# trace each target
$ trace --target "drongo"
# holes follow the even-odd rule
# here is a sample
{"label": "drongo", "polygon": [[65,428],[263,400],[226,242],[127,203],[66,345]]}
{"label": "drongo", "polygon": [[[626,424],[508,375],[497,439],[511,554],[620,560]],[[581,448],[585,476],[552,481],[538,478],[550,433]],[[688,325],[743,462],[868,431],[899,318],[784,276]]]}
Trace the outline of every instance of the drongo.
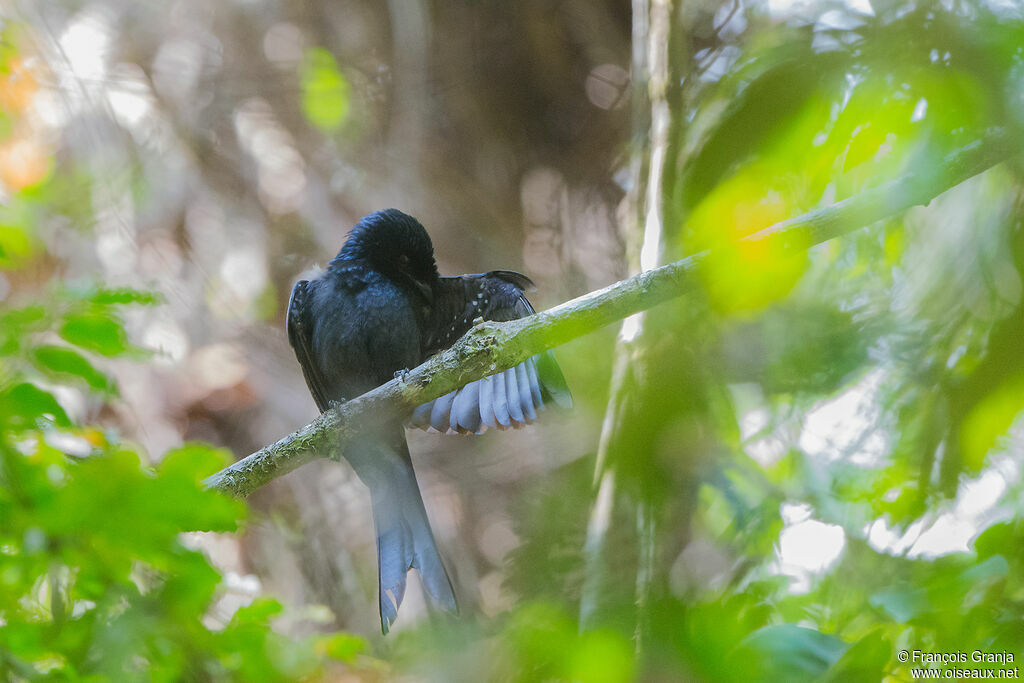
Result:
{"label": "drongo", "polygon": [[[313,397],[321,412],[337,402],[363,394],[453,344],[479,318],[500,321],[518,318],[535,312],[523,293],[534,288],[528,277],[508,270],[442,278],[438,273],[429,236],[417,220],[397,210],[389,209],[367,215],[351,230],[337,255],[316,278],[295,284],[287,311],[288,336]],[[407,571],[415,566],[432,603],[450,611],[457,609],[453,587],[437,549],[415,477],[401,419],[379,427],[368,428],[346,446],[344,455],[370,492],[377,540],[381,628],[387,634],[404,596]],[[490,427],[501,429],[528,425],[547,404],[571,407],[571,396],[553,356],[547,352],[416,408],[409,426],[449,433],[480,433]]]}

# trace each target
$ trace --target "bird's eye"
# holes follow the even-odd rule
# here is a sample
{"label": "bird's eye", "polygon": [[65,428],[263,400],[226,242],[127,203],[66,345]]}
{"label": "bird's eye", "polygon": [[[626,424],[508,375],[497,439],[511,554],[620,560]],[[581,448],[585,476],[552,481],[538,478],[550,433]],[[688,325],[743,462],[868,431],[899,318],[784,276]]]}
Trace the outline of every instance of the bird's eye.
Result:
{"label": "bird's eye", "polygon": [[410,257],[406,254],[400,254],[398,258],[399,264],[403,267],[407,267],[410,262]]}

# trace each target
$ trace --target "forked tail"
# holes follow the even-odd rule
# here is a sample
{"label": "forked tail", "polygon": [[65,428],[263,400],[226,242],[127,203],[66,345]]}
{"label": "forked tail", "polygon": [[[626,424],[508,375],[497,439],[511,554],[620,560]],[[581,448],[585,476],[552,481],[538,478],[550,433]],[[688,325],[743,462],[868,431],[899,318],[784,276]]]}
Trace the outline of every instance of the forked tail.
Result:
{"label": "forked tail", "polygon": [[[360,475],[370,488],[377,546],[379,581],[379,603],[382,633],[387,633],[395,619],[405,593],[407,572],[412,568],[418,569],[424,590],[434,605],[449,611],[457,611],[457,605],[451,581],[439,554],[404,441],[403,434],[401,453],[384,456],[391,461],[368,477]],[[385,465],[378,460],[377,465]]]}

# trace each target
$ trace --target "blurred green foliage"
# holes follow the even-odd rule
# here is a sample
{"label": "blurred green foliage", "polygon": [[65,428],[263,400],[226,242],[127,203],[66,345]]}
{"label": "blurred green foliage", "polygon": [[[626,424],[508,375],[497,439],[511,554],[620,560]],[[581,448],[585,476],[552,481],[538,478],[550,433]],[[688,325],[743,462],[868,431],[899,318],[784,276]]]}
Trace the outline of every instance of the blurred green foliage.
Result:
{"label": "blurred green foliage", "polygon": [[[1016,7],[929,3],[874,3],[872,16],[831,2],[803,21],[776,21],[758,2],[743,6],[745,29],[701,58],[673,48],[672,129],[664,199],[666,259],[713,248],[699,293],[651,312],[646,333],[635,343],[606,463],[580,458],[517,491],[514,531],[521,543],[508,555],[502,588],[515,605],[496,614],[430,622],[392,634],[369,659],[365,640],[343,633],[293,639],[274,630],[282,605],[261,597],[215,627],[210,617],[224,584],[214,568],[180,534],[193,531],[238,532],[245,508],[200,488],[200,479],[225,463],[225,453],[195,444],[170,451],[154,469],[114,433],[85,423],[62,397],[74,390],[97,406],[118,398],[109,363],[148,360],[121,324],[124,306],[162,305],[157,297],[137,290],[46,284],[41,295],[0,302],[0,672],[18,679],[330,679],[344,662],[366,667],[370,678],[395,670],[438,680],[662,680],[867,681],[908,679],[898,650],[1013,652],[1024,658],[1024,535],[1019,424],[1024,401],[1024,186],[1019,161],[994,169],[921,208],[792,257],[736,240],[784,219],[848,197],[911,170],[935,168],[949,151],[979,138],[993,125],[1018,131],[1024,122],[1024,19]],[[2,179],[15,190],[0,211],[0,265],[9,273],[53,267],[38,227],[43,217],[70,211],[91,214],[79,171],[58,169],[43,143],[22,149],[25,161]],[[298,67],[297,99],[306,121],[332,135],[346,126],[352,93],[346,70],[325,47],[309,47]],[[782,512],[792,507],[842,535],[838,553],[799,582],[783,568],[783,536],[798,526]],[[916,539],[974,506],[986,511],[969,517],[975,537],[966,551],[911,552]],[[603,475],[616,483],[598,562],[583,552]],[[828,410],[855,421],[808,446],[808,426]],[[970,501],[968,487],[990,473],[1004,480],[998,500]],[[0,134],[15,139],[20,94],[5,95]],[[10,34],[0,42],[0,76],[21,71]],[[609,367],[580,344],[566,368]],[[720,76],[704,76],[717,51],[732,58]],[[672,48],[695,47],[681,25],[673,24]],[[602,412],[597,389],[580,396],[579,404]],[[588,585],[600,587],[594,604],[586,604]]]}
{"label": "blurred green foliage", "polygon": [[[156,469],[145,466],[136,450],[110,433],[72,421],[53,393],[63,387],[78,387],[104,401],[117,394],[115,383],[86,357],[91,353],[120,357],[131,353],[118,312],[123,305],[156,303],[149,293],[126,290],[59,291],[42,306],[0,307],[3,337],[0,371],[0,620],[0,669],[6,678],[32,680],[44,674],[48,680],[294,680],[322,676],[332,660],[352,662],[365,646],[361,639],[341,634],[296,640],[274,633],[272,621],[282,608],[274,599],[260,599],[241,609],[223,626],[208,625],[208,616],[223,580],[201,553],[182,541],[184,531],[236,532],[246,513],[243,503],[203,489],[201,479],[229,462],[228,454],[195,443],[167,452]],[[78,348],[45,343],[55,333]]]}
{"label": "blurred green foliage", "polygon": [[323,48],[311,48],[306,52],[301,69],[302,101],[303,111],[313,125],[325,133],[332,133],[339,129],[347,118],[350,104],[350,86],[332,54]]}
{"label": "blurred green foliage", "polygon": [[[116,383],[104,368],[111,357],[144,362],[150,355],[129,341],[121,316],[124,307],[162,303],[154,293],[127,288],[73,287],[51,283],[43,296],[0,300],[0,677],[4,680],[318,680],[338,673],[363,654],[365,640],[344,633],[296,639],[276,633],[273,622],[283,609],[275,599],[259,598],[220,625],[210,615],[225,587],[221,576],[185,536],[186,532],[237,532],[247,513],[243,503],[204,489],[202,479],[231,461],[228,453],[200,444],[185,445],[163,454],[157,467],[150,467],[134,445],[121,441],[115,432],[79,422],[62,405],[61,393],[77,392],[88,405],[98,406],[119,396]],[[42,214],[61,205],[61,189],[43,178],[15,193],[0,211],[0,261],[4,275],[15,279],[41,250],[33,229]],[[4,35],[1,74],[9,74],[11,61],[19,58]]]}
{"label": "blurred green foliage", "polygon": [[[1017,9],[972,3],[949,6],[874,3],[874,17],[837,5],[811,10],[811,21],[757,27],[722,79],[693,79],[683,59],[673,65],[688,77],[667,95],[675,106],[665,192],[667,260],[712,248],[701,295],[652,311],[634,355],[607,467],[620,481],[600,561],[584,566],[564,545],[581,545],[561,524],[580,512],[572,488],[587,476],[563,472],[526,495],[542,513],[518,530],[525,543],[513,555],[508,587],[523,597],[544,595],[546,614],[579,614],[590,571],[607,573],[588,621],[533,632],[531,669],[518,661],[513,680],[567,676],[551,672],[563,653],[579,647],[578,629],[615,633],[640,653],[639,679],[873,681],[910,679],[910,666],[897,660],[898,650],[1024,652],[1024,587],[1019,580],[1020,436],[1012,432],[1022,413],[1024,237],[1019,163],[1011,163],[955,188],[925,207],[790,258],[737,240],[780,221],[912,172],[937,171],[944,155],[998,127],[1020,130],[1024,18]],[[800,504],[813,522],[842,532],[835,558],[807,573],[805,585],[783,572],[785,533],[801,526],[779,513]],[[975,529],[970,550],[912,551],[918,538],[939,536],[952,519]],[[1004,482],[996,499],[980,500],[972,490],[979,474]],[[832,415],[819,445],[807,437],[820,412]],[[547,501],[546,487],[561,487],[562,495]],[[970,517],[971,505],[988,512]]]}

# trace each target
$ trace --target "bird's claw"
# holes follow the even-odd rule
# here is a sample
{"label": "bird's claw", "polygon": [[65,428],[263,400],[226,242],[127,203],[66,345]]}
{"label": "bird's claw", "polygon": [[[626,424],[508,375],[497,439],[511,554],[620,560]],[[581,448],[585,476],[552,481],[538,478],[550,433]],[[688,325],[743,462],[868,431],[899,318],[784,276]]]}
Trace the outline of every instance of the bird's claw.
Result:
{"label": "bird's claw", "polygon": [[477,326],[482,324],[486,321],[485,320],[482,316],[477,316],[479,317],[474,318],[472,322],[472,326]]}
{"label": "bird's claw", "polygon": [[347,401],[343,397],[338,400],[328,400],[328,407],[335,410],[339,409]]}
{"label": "bird's claw", "polygon": [[404,368],[395,372],[393,376],[396,379],[398,379],[404,383],[406,377],[411,370],[408,368]]}

